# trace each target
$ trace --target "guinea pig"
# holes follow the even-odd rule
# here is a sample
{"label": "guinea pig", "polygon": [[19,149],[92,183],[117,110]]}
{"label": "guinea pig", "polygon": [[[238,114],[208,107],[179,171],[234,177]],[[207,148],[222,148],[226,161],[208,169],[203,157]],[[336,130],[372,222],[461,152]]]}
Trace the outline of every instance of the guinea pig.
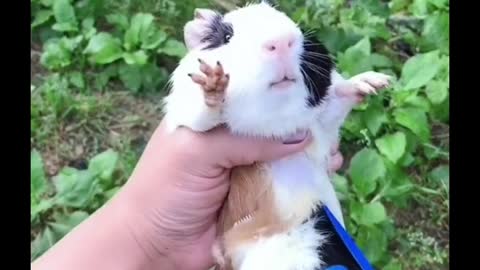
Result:
{"label": "guinea pig", "polygon": [[390,76],[372,71],[365,72],[348,79],[341,77],[325,46],[311,35],[306,35],[302,29],[284,13],[266,2],[248,4],[224,14],[208,9],[196,9],[192,20],[185,25],[184,38],[188,51],[172,74],[170,82],[171,90],[164,100],[164,118],[169,132],[183,126],[198,132],[205,132],[223,123],[233,134],[279,139],[287,141],[304,137],[307,132],[313,136],[313,142],[302,152],[280,160],[237,167],[232,170],[230,191],[219,215],[218,240],[213,249],[218,268],[227,269],[300,269],[305,270],[322,269],[321,245],[329,239],[323,232],[316,230],[311,215],[320,205],[326,204],[344,227],[344,222],[340,205],[334,189],[328,169],[331,157],[330,149],[338,142],[340,128],[353,107],[364,100],[365,96],[387,87],[391,80]]}

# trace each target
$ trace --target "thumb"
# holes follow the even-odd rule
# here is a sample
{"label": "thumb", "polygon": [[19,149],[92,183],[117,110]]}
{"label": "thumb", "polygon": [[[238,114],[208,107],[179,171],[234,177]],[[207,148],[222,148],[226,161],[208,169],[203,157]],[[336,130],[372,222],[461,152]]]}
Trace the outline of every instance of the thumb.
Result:
{"label": "thumb", "polygon": [[287,156],[304,150],[310,143],[312,139],[310,132],[301,132],[287,141],[258,138],[245,137],[233,135],[225,131],[220,131],[218,135],[215,139],[215,143],[210,144],[219,146],[219,151],[215,151],[220,154],[218,161],[221,163],[222,167],[229,168],[242,165],[248,165],[257,162],[262,162],[280,159]]}

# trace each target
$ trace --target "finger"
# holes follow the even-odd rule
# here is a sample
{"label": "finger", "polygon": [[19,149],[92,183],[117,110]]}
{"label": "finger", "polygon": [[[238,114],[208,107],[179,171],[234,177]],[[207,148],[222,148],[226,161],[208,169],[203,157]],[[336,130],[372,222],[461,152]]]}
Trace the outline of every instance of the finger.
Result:
{"label": "finger", "polygon": [[216,134],[212,136],[212,148],[215,147],[215,151],[218,156],[218,161],[223,167],[228,168],[236,166],[253,164],[255,162],[262,162],[280,159],[287,156],[304,150],[310,143],[312,138],[310,132],[305,132],[302,138],[299,137],[297,140],[285,143],[279,140],[275,140],[249,137],[232,135],[226,129],[216,130]]}
{"label": "finger", "polygon": [[343,157],[341,153],[339,152],[332,156],[329,165],[329,169],[330,173],[334,173],[340,169],[342,167],[343,163]]}
{"label": "finger", "polygon": [[201,72],[208,76],[210,76],[211,75],[213,71],[211,67],[202,60],[200,59],[197,60],[200,62],[200,68]]}

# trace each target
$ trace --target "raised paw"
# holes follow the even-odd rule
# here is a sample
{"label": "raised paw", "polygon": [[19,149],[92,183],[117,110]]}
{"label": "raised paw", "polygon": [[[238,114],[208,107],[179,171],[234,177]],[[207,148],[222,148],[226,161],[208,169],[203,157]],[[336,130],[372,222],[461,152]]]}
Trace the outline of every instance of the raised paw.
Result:
{"label": "raised paw", "polygon": [[222,66],[218,60],[215,66],[216,67],[212,67],[199,58],[198,60],[200,63],[200,70],[203,74],[203,75],[192,73],[188,74],[195,83],[199,84],[202,88],[204,92],[205,104],[210,107],[217,107],[224,103],[225,95],[225,91],[227,87],[229,80],[229,74],[225,74]]}
{"label": "raised paw", "polygon": [[372,94],[378,94],[378,91],[384,89],[389,86],[391,81],[392,77],[388,75],[372,71],[368,71],[357,75],[348,80],[350,81],[352,87],[341,87],[339,90],[339,94],[344,96],[353,97],[358,102],[362,102],[365,96]]}

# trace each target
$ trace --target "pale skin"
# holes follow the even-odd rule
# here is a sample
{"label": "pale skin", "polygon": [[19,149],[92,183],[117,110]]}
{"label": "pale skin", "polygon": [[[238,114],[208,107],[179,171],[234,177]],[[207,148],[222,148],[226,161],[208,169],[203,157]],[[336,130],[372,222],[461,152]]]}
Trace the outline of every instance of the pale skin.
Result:
{"label": "pale skin", "polygon": [[[189,269],[207,269],[213,265],[211,247],[215,239],[215,228],[218,212],[228,192],[230,169],[235,166],[278,159],[303,150],[312,140],[308,134],[303,140],[287,144],[281,142],[233,136],[224,128],[218,128],[205,133],[195,133],[185,128],[179,129],[172,133],[167,133],[161,123],[150,140],[130,179],[113,199],[79,225],[42,256],[32,263],[32,270],[121,269]],[[337,147],[332,152],[331,173],[341,168],[343,159]]]}

